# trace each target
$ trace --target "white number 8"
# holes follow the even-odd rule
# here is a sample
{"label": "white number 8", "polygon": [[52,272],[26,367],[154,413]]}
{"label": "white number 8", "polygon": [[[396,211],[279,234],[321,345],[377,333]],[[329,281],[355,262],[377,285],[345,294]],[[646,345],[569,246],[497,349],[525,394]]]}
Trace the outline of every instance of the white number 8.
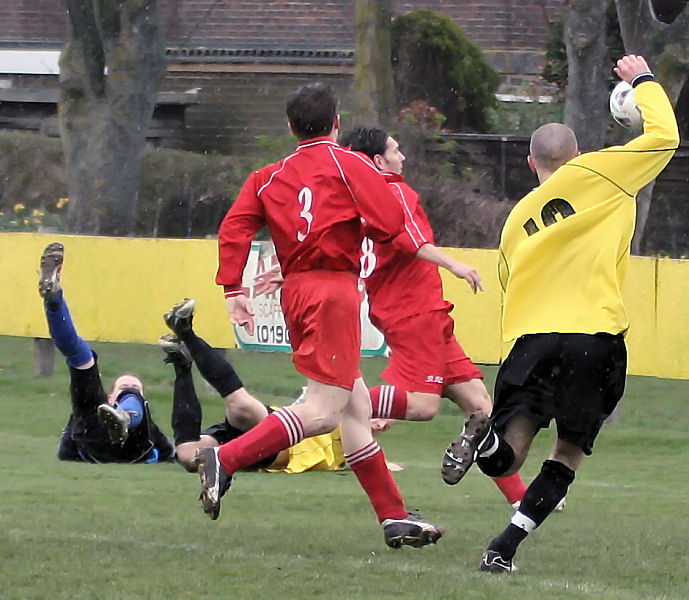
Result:
{"label": "white number 8", "polygon": [[299,214],[299,216],[305,220],[307,224],[306,229],[306,233],[302,233],[301,231],[297,231],[297,238],[299,242],[303,242],[306,237],[310,232],[313,216],[311,213],[313,195],[311,190],[307,187],[303,187],[299,193],[298,198],[299,205],[303,207]]}
{"label": "white number 8", "polygon": [[360,264],[361,266],[359,275],[361,279],[365,279],[369,277],[376,267],[377,259],[374,250],[374,244],[373,240],[365,236],[362,241],[361,248]]}

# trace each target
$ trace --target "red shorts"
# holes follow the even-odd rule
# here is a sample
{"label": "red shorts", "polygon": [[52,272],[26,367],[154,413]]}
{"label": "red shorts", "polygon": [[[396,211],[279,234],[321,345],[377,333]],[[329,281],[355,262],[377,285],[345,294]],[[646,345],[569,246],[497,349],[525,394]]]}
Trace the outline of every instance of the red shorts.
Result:
{"label": "red shorts", "polygon": [[382,329],[391,352],[388,366],[380,377],[391,384],[410,391],[441,394],[443,386],[483,378],[482,373],[467,356],[454,336],[454,322],[450,316],[449,309],[429,312],[406,318]]}
{"label": "red shorts", "polygon": [[292,359],[297,371],[309,378],[319,382],[352,390],[355,379],[361,376],[359,367],[361,344],[360,308],[361,298],[357,284],[357,276],[351,273],[319,270],[288,274],[282,286],[281,302],[286,324],[290,334],[290,341],[293,351]]}

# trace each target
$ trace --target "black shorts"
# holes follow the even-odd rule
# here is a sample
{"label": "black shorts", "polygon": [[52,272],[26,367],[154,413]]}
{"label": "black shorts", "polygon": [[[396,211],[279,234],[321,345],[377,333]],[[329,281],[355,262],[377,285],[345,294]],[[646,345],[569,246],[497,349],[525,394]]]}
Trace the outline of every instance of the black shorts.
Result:
{"label": "black shorts", "polygon": [[[243,431],[238,429],[231,425],[227,419],[222,422],[217,423],[202,431],[202,435],[208,435],[212,437],[221,445],[226,443],[238,437],[244,433]],[[268,467],[277,459],[277,454],[273,454],[260,460],[247,468],[246,470],[255,470]],[[275,411],[272,408],[266,405],[269,414]]]}
{"label": "black shorts", "polygon": [[519,338],[499,370],[495,385],[495,404],[491,419],[497,432],[504,432],[509,421],[518,414],[524,415],[540,429],[549,426],[551,420],[555,419],[559,439],[579,447],[589,456],[592,452],[593,444],[605,420],[612,412],[623,395],[626,375],[626,346],[622,335],[606,334],[547,333],[526,335]]}
{"label": "black shorts", "polygon": [[202,431],[202,435],[208,435],[212,437],[221,445],[222,445],[242,435],[244,432],[234,427],[225,419],[224,421],[215,424]]}

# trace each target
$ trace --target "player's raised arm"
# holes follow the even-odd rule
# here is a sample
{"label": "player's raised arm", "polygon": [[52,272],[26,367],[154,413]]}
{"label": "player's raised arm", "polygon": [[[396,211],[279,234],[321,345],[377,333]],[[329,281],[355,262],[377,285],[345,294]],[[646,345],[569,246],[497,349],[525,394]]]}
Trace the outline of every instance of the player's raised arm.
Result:
{"label": "player's raised arm", "polygon": [[631,54],[624,56],[617,61],[614,71],[619,78],[631,85],[635,78],[641,75],[653,75],[644,57],[637,55]]}
{"label": "player's raised arm", "polygon": [[595,160],[597,171],[608,178],[630,195],[635,195],[639,189],[654,179],[663,169],[671,159],[679,144],[679,133],[673,108],[661,84],[656,81],[644,58],[637,55],[627,55],[618,60],[615,70],[619,77],[633,86],[634,99],[643,117],[643,133],[623,146],[613,146],[602,151],[611,155],[611,160],[602,163],[586,154],[575,161],[587,167],[590,160]]}

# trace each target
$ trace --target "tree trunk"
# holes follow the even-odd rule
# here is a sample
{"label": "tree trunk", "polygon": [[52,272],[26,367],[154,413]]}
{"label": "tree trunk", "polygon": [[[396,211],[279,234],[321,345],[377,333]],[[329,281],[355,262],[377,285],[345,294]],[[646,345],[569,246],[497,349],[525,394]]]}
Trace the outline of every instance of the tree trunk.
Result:
{"label": "tree trunk", "polygon": [[631,245],[631,253],[634,255],[641,255],[643,250],[643,239],[645,231],[645,227],[648,219],[653,191],[656,180],[653,180],[639,191],[636,199],[637,209],[635,230]]}
{"label": "tree trunk", "polygon": [[597,150],[603,147],[609,116],[607,108],[607,93],[606,78],[611,67],[608,63],[605,40],[606,10],[610,0],[572,0],[565,18],[564,29],[564,40],[567,52],[568,66],[568,82],[565,96],[564,123],[573,129],[577,137],[581,151]]}
{"label": "tree trunk", "polygon": [[164,50],[157,9],[157,0],[124,0],[108,3],[97,0],[66,0],[71,26],[71,40],[64,46],[60,59],[60,82],[59,121],[67,171],[67,179],[70,201],[68,215],[69,230],[77,233],[127,235],[133,232],[136,219],[142,153],[146,134],[155,103],[157,89],[165,68]]}
{"label": "tree trunk", "polygon": [[[682,89],[686,82],[689,71],[689,9],[686,4],[671,24],[664,23],[657,18],[651,0],[615,0],[622,39],[627,53],[643,54],[659,81],[663,84],[673,105],[676,105]],[[641,191],[637,198],[637,222],[635,234],[632,244],[632,252],[636,254],[640,253],[649,211],[654,181]],[[678,215],[678,218],[686,219],[685,215]]]}
{"label": "tree trunk", "polygon": [[626,52],[642,54],[646,58],[659,81],[663,84],[673,105],[675,105],[689,74],[689,4],[686,5],[671,23],[664,23],[657,18],[651,0],[615,0],[616,4],[621,34]]}
{"label": "tree trunk", "polygon": [[391,32],[392,10],[390,0],[355,0],[356,20],[356,52],[354,82],[355,102],[353,117],[355,125],[380,125],[389,128],[393,123],[395,102],[391,60]]}
{"label": "tree trunk", "polygon": [[49,338],[34,338],[34,359],[35,373],[36,377],[43,378],[48,377],[53,375],[55,366],[55,346],[53,340]]}

